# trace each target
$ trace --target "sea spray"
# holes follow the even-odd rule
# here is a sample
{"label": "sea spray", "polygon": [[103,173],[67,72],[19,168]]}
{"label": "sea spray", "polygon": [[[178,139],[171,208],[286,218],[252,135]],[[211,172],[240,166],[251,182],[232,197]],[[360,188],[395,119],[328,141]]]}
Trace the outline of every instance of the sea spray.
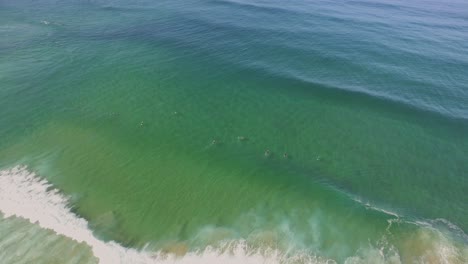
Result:
{"label": "sea spray", "polygon": [[315,263],[330,262],[317,257],[301,254],[287,256],[275,249],[256,250],[249,247],[246,242],[242,240],[229,242],[220,248],[208,247],[204,250],[189,252],[181,257],[164,251],[154,252],[125,248],[114,241],[104,242],[96,238],[88,227],[88,222],[69,211],[68,198],[62,194],[49,183],[24,167],[18,166],[8,170],[0,171],[0,210],[6,218],[14,216],[26,219],[44,228],[52,230],[56,233],[70,238],[78,242],[83,242],[90,246],[93,253],[102,264],[129,263],[141,264],[156,263],[265,263]]}
{"label": "sea spray", "polygon": [[[98,239],[88,227],[88,222],[71,212],[68,198],[48,182],[29,170],[25,167],[18,166],[11,169],[0,171],[0,211],[6,219],[18,217],[76,241],[89,245],[94,256],[99,259],[99,263],[107,264],[124,263],[148,264],[155,263],[249,263],[282,263],[289,264],[298,263],[302,264],[311,263],[336,263],[336,261],[303,252],[291,253],[285,253],[275,248],[254,248],[244,239],[228,241],[220,245],[207,247],[199,250],[177,252],[177,247],[156,251],[141,249],[125,248],[115,241],[105,242]],[[362,248],[353,256],[348,257],[344,262],[348,264],[363,263],[405,263],[407,259],[417,263],[463,263],[467,258],[467,252],[466,248],[459,249],[439,232],[430,232],[426,229],[421,228],[418,232],[406,240],[407,249],[417,254],[408,254],[402,257],[396,248],[384,239],[377,245]]]}

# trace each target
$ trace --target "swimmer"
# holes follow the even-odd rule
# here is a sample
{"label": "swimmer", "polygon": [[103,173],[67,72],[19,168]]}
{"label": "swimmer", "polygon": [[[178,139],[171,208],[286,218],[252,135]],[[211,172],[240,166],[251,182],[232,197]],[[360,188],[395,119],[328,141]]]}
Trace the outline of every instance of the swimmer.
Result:
{"label": "swimmer", "polygon": [[265,149],[264,155],[265,157],[269,157],[271,154],[271,152],[268,148],[266,151]]}
{"label": "swimmer", "polygon": [[238,141],[245,141],[249,138],[247,138],[243,136],[239,136],[237,137]]}

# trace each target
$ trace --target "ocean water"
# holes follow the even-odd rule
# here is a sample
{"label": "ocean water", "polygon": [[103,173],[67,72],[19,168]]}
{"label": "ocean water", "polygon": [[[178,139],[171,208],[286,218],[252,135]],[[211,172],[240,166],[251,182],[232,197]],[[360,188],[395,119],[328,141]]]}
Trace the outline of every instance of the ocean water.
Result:
{"label": "ocean water", "polygon": [[174,0],[0,1],[0,263],[388,263],[468,263],[468,2],[460,0],[435,1],[343,0]]}

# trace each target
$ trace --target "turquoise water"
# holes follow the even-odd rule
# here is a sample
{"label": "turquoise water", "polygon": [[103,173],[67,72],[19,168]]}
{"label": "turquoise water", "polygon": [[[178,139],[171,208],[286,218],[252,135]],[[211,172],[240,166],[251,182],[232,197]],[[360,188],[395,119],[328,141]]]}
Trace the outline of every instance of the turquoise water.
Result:
{"label": "turquoise water", "polygon": [[[178,255],[178,261],[207,263],[211,248],[221,263],[273,263],[271,249],[283,256],[279,263],[305,263],[304,255],[309,262],[333,261],[344,263],[468,263],[468,179],[468,3],[452,0],[444,4],[433,1],[277,1],[273,0],[235,1],[45,1],[0,1],[0,161],[2,186],[0,190],[0,235],[0,252],[7,263],[26,263],[33,258],[42,263],[65,262],[46,248],[69,248],[70,263],[96,263],[98,257],[96,243],[114,243],[129,250]],[[64,215],[85,221],[71,233],[61,230]],[[228,253],[243,244],[243,257],[260,252],[261,260],[246,261]],[[42,210],[34,213],[24,205],[39,199]],[[138,263],[136,257],[127,252],[120,263]],[[53,242],[39,247],[31,242],[45,237]],[[42,191],[35,179],[44,179],[50,186]],[[89,229],[94,237],[81,240],[78,235]],[[24,186],[35,186],[37,190],[23,196]],[[64,212],[48,222],[39,216],[53,215]],[[64,207],[56,208],[56,198]],[[32,171],[35,177],[24,178]],[[19,165],[27,168],[11,170]]]}

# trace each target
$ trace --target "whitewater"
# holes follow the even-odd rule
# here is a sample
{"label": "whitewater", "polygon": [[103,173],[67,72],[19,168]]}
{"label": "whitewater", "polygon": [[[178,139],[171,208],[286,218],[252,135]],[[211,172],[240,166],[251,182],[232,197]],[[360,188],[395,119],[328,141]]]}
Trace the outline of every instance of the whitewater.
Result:
{"label": "whitewater", "polygon": [[[100,264],[131,263],[143,264],[158,263],[253,263],[337,263],[336,261],[301,252],[283,252],[278,249],[268,248],[252,248],[246,240],[227,241],[220,246],[213,247],[209,246],[204,249],[185,253],[181,255],[169,252],[148,250],[145,246],[141,249],[126,248],[114,241],[105,242],[96,237],[89,228],[87,221],[71,212],[69,199],[45,179],[30,171],[24,166],[17,166],[10,169],[0,171],[0,211],[5,219],[14,218],[26,219],[31,223],[52,231],[56,234],[69,238],[77,242],[87,244]],[[435,242],[427,256],[421,257],[421,263],[461,263],[467,256],[468,250],[461,251],[451,244],[449,240],[440,235],[439,240]],[[386,247],[365,249],[356,256],[350,256],[345,262],[346,264],[359,263],[402,263],[397,251],[391,246],[386,245]],[[0,252],[5,244],[4,240],[0,245]]]}

